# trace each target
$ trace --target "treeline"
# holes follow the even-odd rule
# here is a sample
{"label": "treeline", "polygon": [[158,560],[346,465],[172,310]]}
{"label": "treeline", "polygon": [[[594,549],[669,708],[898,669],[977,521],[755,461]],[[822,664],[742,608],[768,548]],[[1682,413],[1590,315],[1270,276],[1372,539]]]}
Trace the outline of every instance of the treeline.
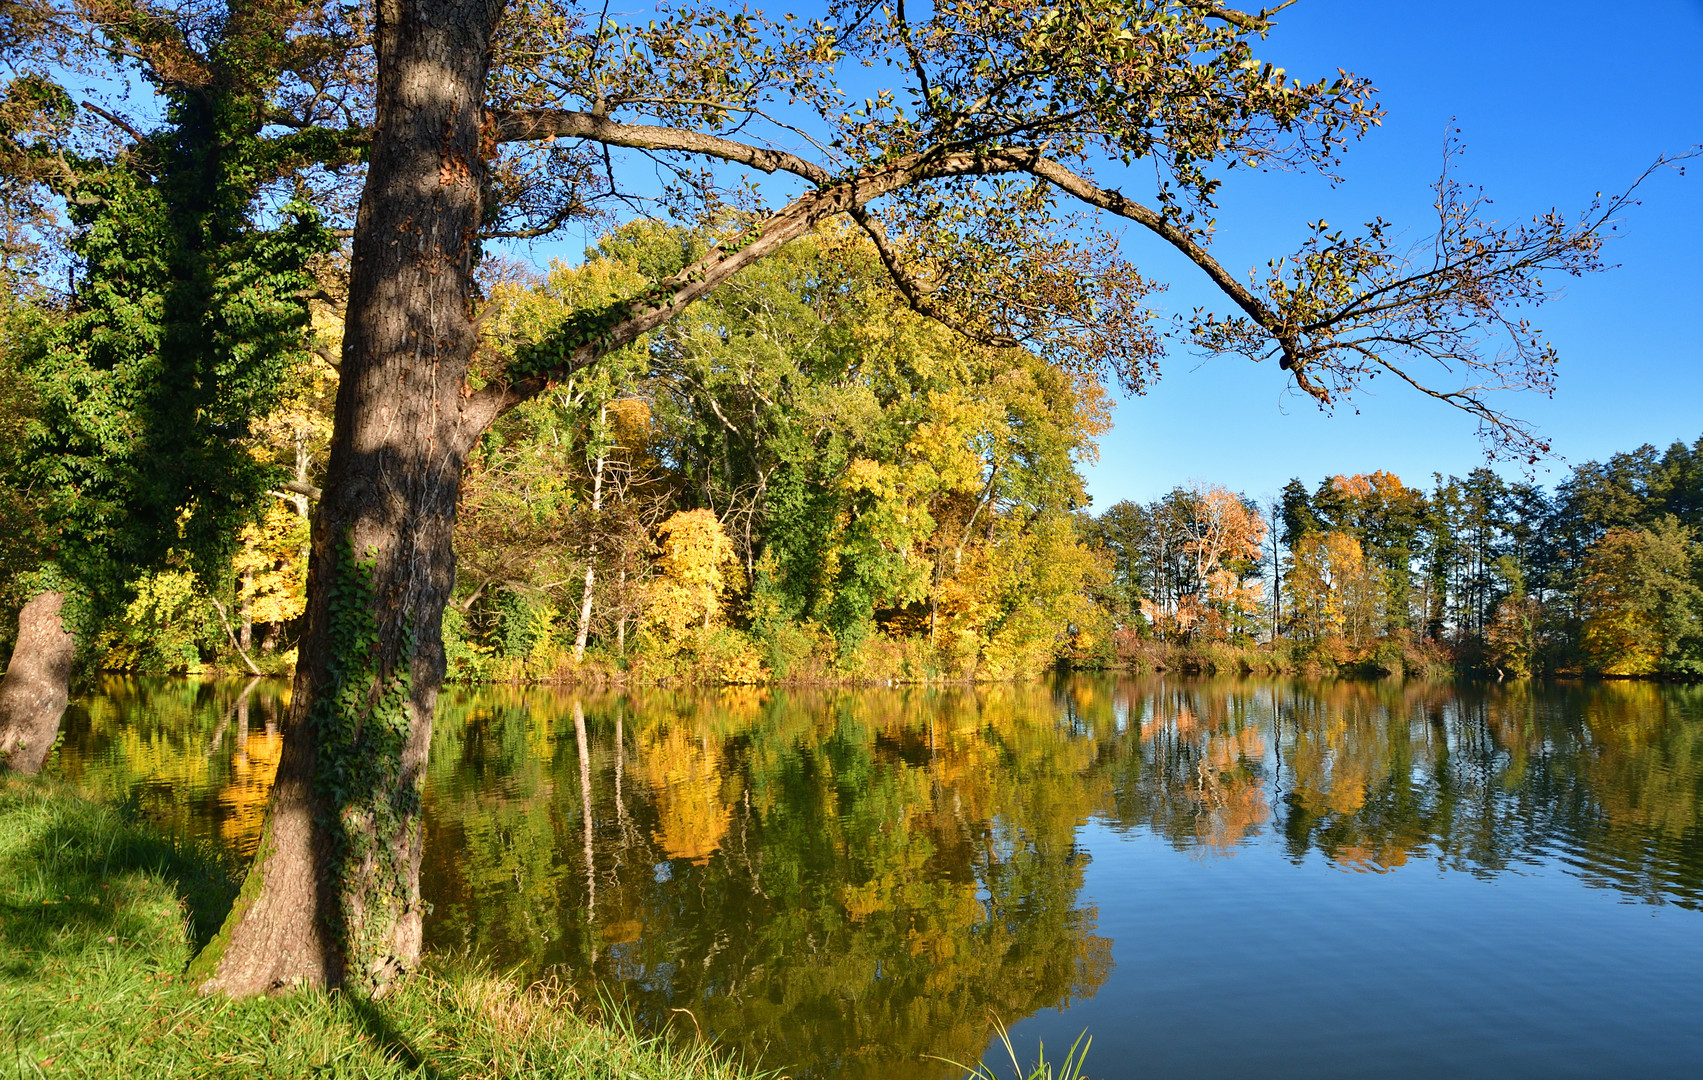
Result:
{"label": "treeline", "polygon": [[[1109,423],[1108,399],[1097,375],[1025,350],[982,347],[911,311],[885,282],[877,253],[861,235],[830,227],[747,270],[675,321],[502,416],[470,457],[457,516],[458,575],[442,631],[451,678],[482,681],[636,678],[694,681],[1006,679],[1061,664],[1279,671],[1692,676],[1703,672],[1703,444],[1642,449],[1578,468],[1550,491],[1481,469],[1418,489],[1385,472],[1293,482],[1264,501],[1205,484],[1091,514],[1080,469]],[[339,267],[326,263],[307,336],[271,393],[279,403],[234,439],[275,487],[226,545],[236,555],[210,572],[186,534],[181,553],[128,575],[80,613],[83,666],[144,672],[288,671],[303,624],[310,515],[330,439],[341,327]],[[3,323],[0,444],[0,588],[15,611],[56,548],[38,510],[42,489],[75,490],[76,482],[42,482],[40,448],[67,441],[47,358],[67,332],[64,318],[42,300],[14,300]],[[672,274],[701,255],[715,234],[638,223],[608,234],[578,266],[555,265],[543,276],[498,266],[488,282],[477,368],[496,378],[526,348],[578,317]]]}
{"label": "treeline", "polygon": [[1677,441],[1664,452],[1650,446],[1578,467],[1550,490],[1478,468],[1464,478],[1436,476],[1430,488],[1410,487],[1388,472],[1327,477],[1312,488],[1297,478],[1263,504],[1215,487],[1181,488],[1150,504],[1119,503],[1087,523],[1088,536],[1108,557],[1112,583],[1102,601],[1117,627],[1116,652],[1125,661],[1179,654],[1184,663],[1420,673],[1446,670],[1509,677],[1535,675],[1698,676],[1703,667],[1703,438],[1690,446]]}
{"label": "treeline", "polygon": [[[1104,621],[1091,598],[1104,573],[1074,514],[1088,502],[1078,469],[1109,422],[1100,378],[1022,349],[982,347],[911,311],[885,282],[876,252],[861,235],[829,228],[748,270],[671,324],[505,414],[471,454],[457,517],[458,584],[443,623],[450,678],[485,680],[633,677],[692,680],[1005,678],[1035,672],[1070,654]],[[86,665],[146,672],[290,668],[305,606],[308,521],[330,438],[340,323],[334,301],[317,300],[312,341],[273,411],[246,433],[248,452],[278,479],[271,501],[239,533],[236,555],[222,575],[201,571],[188,560],[134,576],[87,639]],[[639,223],[606,236],[579,266],[493,276],[483,314],[479,368],[495,376],[521,351],[587,310],[639,291],[701,256],[713,235]],[[30,444],[48,440],[49,416],[8,429],[9,499],[27,505]],[[33,570],[42,544],[19,543],[8,584]],[[28,384],[31,339],[20,336],[7,361]]]}

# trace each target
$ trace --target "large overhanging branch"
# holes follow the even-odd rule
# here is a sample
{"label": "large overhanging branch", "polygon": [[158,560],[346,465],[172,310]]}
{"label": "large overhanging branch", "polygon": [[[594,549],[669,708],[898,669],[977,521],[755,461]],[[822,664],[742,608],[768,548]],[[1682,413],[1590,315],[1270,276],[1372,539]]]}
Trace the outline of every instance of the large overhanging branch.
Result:
{"label": "large overhanging branch", "polygon": [[[895,170],[910,174],[913,180],[1023,172],[1046,180],[1080,201],[1142,225],[1170,243],[1204,271],[1227,296],[1285,346],[1285,368],[1289,368],[1289,335],[1272,313],[1184,230],[1159,212],[1112,190],[1101,188],[1034,149],[995,149],[945,152],[930,150],[906,156],[879,171],[891,174]],[[656,125],[618,123],[596,113],[561,110],[494,111],[489,118],[498,141],[509,142],[577,138],[630,149],[696,154],[769,172],[785,171],[823,187],[835,182],[835,177],[822,167],[792,154],[688,130]],[[884,236],[875,241],[890,272],[898,268]],[[902,293],[911,300],[915,283],[899,282]],[[877,194],[905,186],[895,183]]]}
{"label": "large overhanging branch", "polygon": [[[541,341],[520,350],[507,373],[509,381],[488,386],[471,399],[464,414],[470,439],[477,436],[495,417],[544,390],[549,385],[672,320],[694,302],[743,269],[809,232],[817,223],[860,208],[871,201],[926,179],[1013,171],[993,159],[982,155],[954,154],[929,159],[917,154],[871,169],[862,176],[830,182],[797,198],[758,226],[717,247],[701,259],[636,296],[594,311],[580,313]],[[647,137],[658,142],[666,129],[651,128]],[[660,144],[655,149],[685,149]]]}
{"label": "large overhanging branch", "polygon": [[[522,350],[507,373],[510,381],[485,388],[468,404],[467,421],[476,430],[550,384],[663,325],[734,274],[803,235],[821,221],[848,213],[869,233],[897,288],[916,311],[958,328],[958,322],[929,300],[926,289],[910,274],[877,221],[862,208],[870,201],[928,179],[1025,173],[1050,182],[1073,197],[1148,228],[1172,244],[1200,268],[1251,318],[1283,346],[1285,369],[1292,368],[1291,337],[1279,319],[1181,228],[1153,209],[1098,186],[1037,151],[1007,148],[910,154],[852,177],[834,178],[825,169],[790,154],[691,131],[662,126],[616,123],[599,114],[561,110],[493,112],[489,122],[498,141],[533,141],[565,136],[641,150],[694,154],[769,171],[786,171],[819,185],[732,243],[717,248],[698,262],[632,298],[593,312],[581,313],[544,340]],[[1300,370],[1292,370],[1303,390],[1319,396]],[[968,337],[986,337],[967,329]]]}
{"label": "large overhanging branch", "polygon": [[[1409,272],[1383,252],[1381,224],[1365,242],[1324,235],[1292,260],[1303,278],[1262,297],[1231,275],[1183,225],[1157,210],[1093,182],[1035,147],[929,148],[840,176],[789,153],[667,126],[617,123],[596,112],[537,110],[491,113],[490,125],[500,141],[566,137],[652,152],[682,153],[798,176],[815,186],[782,210],[686,269],[625,301],[578,315],[544,341],[523,349],[502,384],[489,387],[470,402],[469,421],[482,425],[550,384],[666,323],[735,273],[838,214],[850,215],[867,233],[898,291],[916,311],[988,344],[1010,345],[955,317],[911,268],[867,203],[929,180],[1023,174],[1045,182],[1073,199],[1144,227],[1188,258],[1237,306],[1245,323],[1211,317],[1195,338],[1203,347],[1247,355],[1256,360],[1275,354],[1300,389],[1328,408],[1347,383],[1379,367],[1510,435],[1514,443],[1534,441],[1471,389],[1443,392],[1424,386],[1381,349],[1356,349],[1357,336],[1372,330],[1421,357],[1495,370],[1497,362],[1479,362],[1471,352],[1473,330],[1505,323],[1502,303],[1541,299],[1542,281],[1527,280],[1535,270],[1574,272],[1592,268],[1601,225],[1626,201],[1624,196],[1595,219],[1568,225],[1552,213],[1531,231],[1512,231],[1465,216],[1445,229],[1446,247],[1435,266]],[[1509,328],[1517,356],[1543,358],[1534,333],[1523,324]],[[1316,263],[1329,271],[1318,283],[1306,278]],[[1387,329],[1405,320],[1414,326],[1394,336]],[[1356,368],[1355,354],[1371,368]]]}

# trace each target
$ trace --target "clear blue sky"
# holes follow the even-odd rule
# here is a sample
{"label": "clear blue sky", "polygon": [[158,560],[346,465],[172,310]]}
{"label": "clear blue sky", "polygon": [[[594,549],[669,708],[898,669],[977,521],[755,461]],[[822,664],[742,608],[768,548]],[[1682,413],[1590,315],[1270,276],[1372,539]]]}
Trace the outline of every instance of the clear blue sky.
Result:
{"label": "clear blue sky", "polygon": [[[1358,222],[1378,214],[1423,235],[1446,127],[1453,116],[1468,147],[1458,175],[1485,188],[1507,220],[1551,208],[1576,212],[1599,190],[1620,190],[1657,157],[1703,142],[1703,0],[1642,0],[1614,5],[1578,0],[1422,0],[1304,0],[1283,13],[1263,53],[1298,77],[1318,77],[1342,67],[1374,79],[1389,116],[1343,163],[1348,182],[1337,189],[1303,177],[1237,175],[1225,189],[1216,254],[1229,267],[1242,270],[1295,247],[1307,221]],[[1314,483],[1326,474],[1386,469],[1423,484],[1433,471],[1462,473],[1484,462],[1470,419],[1390,384],[1359,400],[1360,416],[1344,410],[1329,418],[1284,386],[1275,366],[1177,355],[1145,396],[1121,403],[1088,482],[1098,510],[1122,498],[1145,500],[1192,479],[1220,482],[1251,495],[1274,492],[1292,475]],[[1575,282],[1534,318],[1561,350],[1560,386],[1553,399],[1524,394],[1510,398],[1518,415],[1535,421],[1570,465],[1650,442],[1694,441],[1703,430],[1703,159],[1682,177],[1670,172],[1651,179],[1607,256],[1619,269]],[[1159,302],[1174,312],[1218,301],[1211,287],[1132,236],[1128,248],[1174,284]],[[1552,484],[1568,465],[1551,462],[1535,478]]]}
{"label": "clear blue sky", "polygon": [[[1215,255],[1237,272],[1292,251],[1320,217],[1344,227],[1382,215],[1416,241],[1427,235],[1434,182],[1452,117],[1467,148],[1455,174],[1495,199],[1498,218],[1511,221],[1556,208],[1575,215],[1599,192],[1620,192],[1657,158],[1703,143],[1703,0],[1637,0],[1616,4],[1576,0],[1303,0],[1285,11],[1258,54],[1303,80],[1332,75],[1340,67],[1373,79],[1388,114],[1382,127],[1351,148],[1341,168],[1347,182],[1335,188],[1314,176],[1232,173],[1222,193]],[[1192,480],[1222,483],[1251,496],[1275,493],[1290,476],[1314,483],[1328,474],[1386,469],[1419,486],[1434,472],[1461,474],[1485,462],[1470,418],[1386,380],[1331,417],[1287,387],[1277,366],[1223,358],[1208,362],[1179,351],[1144,397],[1120,402],[1098,463],[1086,469],[1097,511],[1125,498],[1145,501]],[[1575,464],[1650,442],[1659,446],[1703,436],[1703,343],[1694,316],[1703,310],[1703,158],[1683,178],[1670,170],[1649,180],[1605,257],[1619,268],[1568,284],[1564,294],[1533,317],[1562,353],[1556,397],[1512,395],[1503,402],[1550,439],[1559,458],[1540,464],[1534,478],[1549,485]],[[1131,232],[1125,247],[1145,273],[1171,286],[1155,300],[1164,313],[1229,305],[1192,265],[1154,240]],[[541,264],[553,256],[577,261],[585,239],[569,237],[516,250]],[[1096,178],[1144,198],[1143,173],[1102,169]],[[873,74],[845,73],[860,95]],[[1510,478],[1524,466],[1499,465]]]}

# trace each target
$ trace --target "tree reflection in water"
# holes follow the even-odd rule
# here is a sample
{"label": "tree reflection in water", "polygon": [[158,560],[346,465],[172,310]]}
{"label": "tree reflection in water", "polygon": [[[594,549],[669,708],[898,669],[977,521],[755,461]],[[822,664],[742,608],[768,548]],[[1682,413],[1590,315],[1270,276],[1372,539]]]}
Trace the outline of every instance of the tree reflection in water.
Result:
{"label": "tree reflection in water", "polygon": [[[445,694],[436,724],[426,796],[428,945],[469,950],[530,977],[556,973],[592,997],[600,985],[628,999],[651,1023],[695,1024],[742,1052],[800,1075],[938,1077],[952,1071],[930,1055],[974,1061],[987,1043],[992,1015],[1009,1022],[1096,992],[1111,971],[1110,942],[1095,933],[1097,912],[1081,898],[1087,855],[1077,840],[1088,819],[1155,836],[1198,857],[1322,857],[1347,872],[1390,872],[1419,861],[1488,877],[1520,863],[1550,863],[1640,900],[1703,907],[1703,690],[1644,684],[1466,687],[1449,684],[1075,678],[1046,685],[933,690],[639,692],[590,696],[539,688],[483,688]],[[180,830],[252,852],[274,760],[281,686],[114,680],[73,711],[55,769]]]}
{"label": "tree reflection in water", "polygon": [[[927,1054],[974,1061],[987,1041],[990,1014],[1014,1019],[1095,991],[1109,973],[1110,942],[1093,934],[1095,912],[1078,902],[1087,855],[1074,844],[1077,827],[1107,802],[1110,787],[1096,775],[1095,743],[1058,723],[1055,696],[1041,687],[982,691],[821,694],[747,691],[584,698],[533,691],[463,695],[442,708],[428,789],[428,893],[437,903],[427,932],[433,946],[466,946],[504,962],[614,986],[654,1022],[682,1010],[733,1047],[801,1074],[937,1076],[945,1067]],[[588,883],[579,835],[584,826],[575,735],[563,720],[583,706],[589,734],[594,869]]]}

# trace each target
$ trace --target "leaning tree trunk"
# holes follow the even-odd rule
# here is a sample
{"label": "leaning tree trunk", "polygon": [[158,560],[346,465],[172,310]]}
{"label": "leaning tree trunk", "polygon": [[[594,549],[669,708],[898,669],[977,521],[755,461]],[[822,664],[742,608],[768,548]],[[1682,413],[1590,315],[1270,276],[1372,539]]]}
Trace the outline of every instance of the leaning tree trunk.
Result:
{"label": "leaning tree trunk", "polygon": [[324,488],[313,522],[306,623],[281,758],[259,851],[226,925],[193,966],[202,991],[242,995],[301,985],[343,985],[379,994],[419,960],[422,924],[420,794],[435,702],[444,668],[440,620],[454,577],[453,522],[463,461],[481,426],[465,416],[464,380],[477,335],[468,307],[481,210],[483,98],[501,0],[379,0],[376,118],[368,177],[357,220],[341,376]]}
{"label": "leaning tree trunk", "polygon": [[39,773],[58,734],[60,720],[68,702],[68,685],[75,643],[74,634],[63,624],[62,611],[66,596],[62,591],[47,591],[30,598],[20,613],[18,638],[4,678],[0,680],[0,767],[27,774]]}

